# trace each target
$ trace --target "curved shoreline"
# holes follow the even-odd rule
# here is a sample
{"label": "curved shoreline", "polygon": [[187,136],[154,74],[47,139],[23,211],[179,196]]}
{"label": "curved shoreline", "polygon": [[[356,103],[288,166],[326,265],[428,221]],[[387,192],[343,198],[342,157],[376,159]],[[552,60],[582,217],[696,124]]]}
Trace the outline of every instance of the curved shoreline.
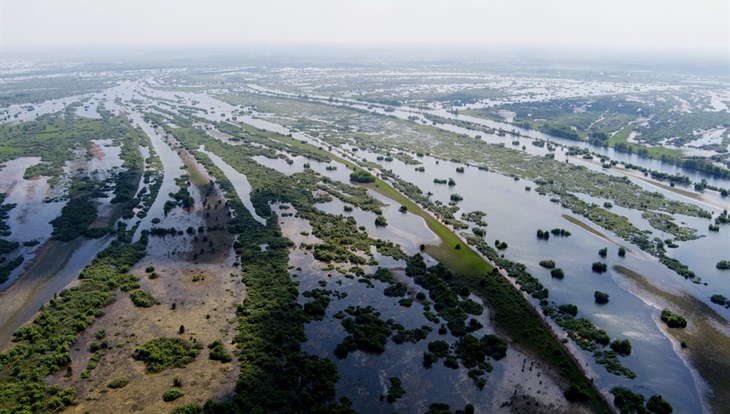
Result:
{"label": "curved shoreline", "polygon": [[4,315],[0,323],[0,350],[5,350],[11,342],[13,332],[32,319],[42,305],[46,303],[56,294],[75,280],[79,272],[90,258],[79,265],[70,262],[76,252],[88,241],[80,238],[69,242],[62,242],[55,240],[49,240],[39,249],[36,257],[22,274],[10,285],[0,293],[0,314]]}

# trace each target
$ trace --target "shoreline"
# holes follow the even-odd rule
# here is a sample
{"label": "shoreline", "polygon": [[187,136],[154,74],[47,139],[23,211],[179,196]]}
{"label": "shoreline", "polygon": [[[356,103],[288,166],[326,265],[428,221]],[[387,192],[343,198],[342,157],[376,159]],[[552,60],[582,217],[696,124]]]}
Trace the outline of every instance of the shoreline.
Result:
{"label": "shoreline", "polygon": [[[67,265],[84,240],[80,238],[69,242],[62,242],[51,239],[38,249],[36,256],[24,271],[9,285],[0,292],[0,312],[4,316],[0,325],[0,350],[6,351],[12,341],[12,335],[18,328],[32,320],[34,315],[38,313],[40,307],[50,299],[40,299],[49,296],[50,289],[55,291],[50,297],[62,289],[56,290],[55,278]],[[73,282],[71,279],[64,287]],[[13,300],[8,300],[11,296]]]}
{"label": "shoreline", "polygon": [[[728,322],[708,305],[689,295],[669,292],[652,285],[644,275],[622,266],[613,266],[618,274],[635,284],[639,290],[650,296],[662,305],[677,310],[688,319],[688,327],[681,329],[667,327],[663,322],[655,320],[663,334],[670,339],[676,352],[689,368],[692,373],[699,376],[700,382],[696,382],[696,386],[702,398],[703,408],[711,408],[705,412],[722,412],[730,402],[730,378],[727,374],[730,369],[730,337],[717,328]],[[646,302],[637,292],[633,294]],[[686,349],[681,346],[682,342],[687,344]]]}

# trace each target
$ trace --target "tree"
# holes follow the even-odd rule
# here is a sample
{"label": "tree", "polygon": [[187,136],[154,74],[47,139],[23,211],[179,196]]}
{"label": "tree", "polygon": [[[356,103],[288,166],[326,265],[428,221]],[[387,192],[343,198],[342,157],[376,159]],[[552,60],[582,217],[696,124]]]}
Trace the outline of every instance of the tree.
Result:
{"label": "tree", "polygon": [[632,351],[632,347],[630,342],[627,338],[623,340],[617,340],[613,341],[610,345],[611,349],[621,355],[626,356],[630,355]]}
{"label": "tree", "polygon": [[594,262],[592,265],[592,271],[598,273],[603,273],[607,271],[607,264],[602,262]]}
{"label": "tree", "polygon": [[660,414],[669,414],[673,412],[673,408],[667,401],[663,399],[661,395],[655,395],[651,397],[647,403],[646,407],[650,412]]}
{"label": "tree", "polygon": [[551,270],[551,277],[559,279],[563,279],[564,277],[564,272],[562,268],[555,268]]}
{"label": "tree", "polygon": [[605,304],[609,302],[609,294],[604,292],[596,291],[594,293],[594,299],[597,304]]}
{"label": "tree", "polygon": [[667,324],[671,328],[684,328],[687,326],[687,322],[685,318],[681,315],[674,313],[666,308],[662,310],[661,316],[661,320]]}
{"label": "tree", "polygon": [[360,169],[355,169],[350,175],[350,180],[355,182],[364,183],[371,183],[375,182],[375,177],[367,171]]}

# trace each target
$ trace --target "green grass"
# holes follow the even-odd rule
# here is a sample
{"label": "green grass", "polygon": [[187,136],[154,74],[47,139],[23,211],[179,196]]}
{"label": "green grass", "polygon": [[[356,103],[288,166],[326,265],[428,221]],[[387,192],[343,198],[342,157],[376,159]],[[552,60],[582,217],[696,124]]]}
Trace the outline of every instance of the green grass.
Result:
{"label": "green grass", "polygon": [[624,144],[632,149],[634,153],[637,153],[643,149],[647,150],[650,157],[654,159],[662,159],[662,157],[668,158],[679,159],[684,155],[680,150],[678,150],[662,147],[652,147],[635,144],[628,141],[629,136],[633,130],[633,126],[626,126],[611,136],[608,141],[608,147],[614,147],[618,144]]}

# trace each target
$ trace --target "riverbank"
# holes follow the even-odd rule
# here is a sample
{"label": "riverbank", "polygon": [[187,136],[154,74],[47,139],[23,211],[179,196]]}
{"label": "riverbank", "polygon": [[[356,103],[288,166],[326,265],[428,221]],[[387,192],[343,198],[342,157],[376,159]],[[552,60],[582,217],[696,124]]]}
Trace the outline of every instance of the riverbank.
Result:
{"label": "riverbank", "polygon": [[0,350],[6,351],[10,346],[13,333],[20,327],[32,319],[38,313],[40,308],[59,292],[75,280],[81,270],[93,257],[96,253],[104,248],[110,242],[111,236],[106,238],[89,240],[81,238],[68,242],[49,240],[38,250],[36,257],[23,274],[15,282],[0,293],[0,312],[3,316],[0,320]]}
{"label": "riverbank", "polygon": [[[664,334],[672,339],[675,349],[682,358],[689,363],[710,390],[700,390],[705,396],[705,400],[712,412],[719,413],[724,412],[730,404],[730,376],[726,373],[730,372],[730,330],[725,319],[706,304],[686,294],[667,292],[650,283],[647,277],[622,266],[614,266],[617,272],[635,284],[641,294],[641,298],[656,309],[653,318]],[[668,308],[684,316],[688,322],[687,327],[682,329],[668,327],[658,318],[662,308]]]}

